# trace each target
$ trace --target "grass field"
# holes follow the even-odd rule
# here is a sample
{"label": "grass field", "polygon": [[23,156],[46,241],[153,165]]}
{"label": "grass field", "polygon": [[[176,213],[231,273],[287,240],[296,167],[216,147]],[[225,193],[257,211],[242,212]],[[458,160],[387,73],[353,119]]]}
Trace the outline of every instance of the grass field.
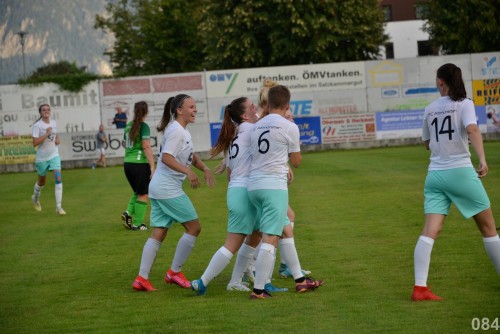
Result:
{"label": "grass field", "polygon": [[[481,237],[472,220],[466,220],[453,208],[433,252],[429,280],[435,293],[445,298],[442,302],[411,303],[410,298],[413,282],[413,250],[423,224],[423,184],[428,163],[428,152],[419,146],[360,150],[304,153],[302,166],[295,172],[295,181],[290,188],[290,202],[296,213],[296,243],[303,268],[313,271],[313,277],[324,279],[325,285],[314,292],[303,294],[290,293],[275,294],[273,299],[250,301],[248,293],[225,292],[234,262],[210,284],[206,296],[198,297],[191,291],[164,284],[163,276],[172,259],[176,243],[183,231],[181,226],[174,227],[163,244],[149,278],[158,290],[149,294],[132,291],[131,284],[137,274],[143,245],[150,233],[124,230],[119,219],[131,193],[121,168],[63,170],[64,190],[63,207],[69,215],[59,218],[55,213],[53,178],[49,177],[41,199],[43,212],[34,212],[30,199],[36,178],[35,173],[0,175],[0,209],[2,220],[0,233],[0,332],[6,333],[344,333],[472,333],[471,321],[476,318],[500,319],[500,280],[485,252]],[[186,189],[199,214],[203,230],[183,271],[190,280],[201,275],[213,254],[224,242],[227,213],[225,204],[226,180],[221,175],[215,188]],[[498,227],[500,219],[500,142],[485,143],[490,172],[483,182],[489,194]],[[293,280],[281,279],[275,274],[274,285],[293,288]]]}

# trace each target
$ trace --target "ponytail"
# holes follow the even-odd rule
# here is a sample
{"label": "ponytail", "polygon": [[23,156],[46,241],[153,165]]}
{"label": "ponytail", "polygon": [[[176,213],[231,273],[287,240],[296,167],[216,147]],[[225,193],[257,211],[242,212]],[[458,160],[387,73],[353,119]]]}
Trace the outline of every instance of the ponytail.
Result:
{"label": "ponytail", "polygon": [[437,71],[437,77],[445,82],[448,87],[448,96],[454,101],[460,101],[466,98],[466,92],[465,87],[462,76],[462,72],[460,68],[450,62],[441,66]]}
{"label": "ponytail", "polygon": [[184,101],[191,96],[184,94],[179,94],[174,97],[170,97],[167,101],[164,106],[164,111],[160,122],[157,127],[157,132],[163,132],[170,122],[172,118],[176,119],[178,115],[177,114],[177,109],[182,107]]}
{"label": "ponytail", "polygon": [[248,100],[246,97],[241,97],[234,100],[228,105],[225,108],[224,113],[224,117],[223,122],[220,133],[216,143],[211,150],[211,158],[216,157],[220,152],[225,152],[229,149],[230,145],[236,134],[237,128],[243,121],[242,116],[245,111],[243,107],[244,102]]}
{"label": "ponytail", "polygon": [[148,113],[148,106],[146,102],[142,101],[135,103],[134,108],[134,119],[133,119],[131,128],[129,132],[129,137],[131,141],[131,142],[135,142],[139,136],[139,135],[141,124],[144,118]]}

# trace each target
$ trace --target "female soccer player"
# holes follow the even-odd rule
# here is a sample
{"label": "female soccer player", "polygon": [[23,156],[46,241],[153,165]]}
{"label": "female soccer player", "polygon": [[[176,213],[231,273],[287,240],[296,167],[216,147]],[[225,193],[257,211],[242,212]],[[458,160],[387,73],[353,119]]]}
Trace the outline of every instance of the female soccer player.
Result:
{"label": "female soccer player", "polygon": [[158,167],[154,174],[149,187],[149,196],[151,200],[151,213],[150,224],[153,228],[151,236],[144,245],[141,261],[139,274],[133,283],[133,289],[141,291],[151,291],[155,290],[148,279],[150,271],[160,247],[166,236],[169,228],[176,222],[180,222],[186,231],[178,242],[174,257],[170,268],[165,275],[165,281],[170,284],[176,284],[183,288],[190,288],[191,284],[181,271],[183,265],[192,251],[197,237],[202,230],[194,206],[182,188],[183,181],[187,177],[193,189],[199,188],[200,184],[197,174],[190,169],[191,165],[204,172],[205,182],[210,188],[216,183],[210,170],[194,152],[191,135],[185,127],[190,123],[195,122],[197,110],[195,100],[189,96],[182,93],[174,97],[169,98],[165,105],[163,115],[157,130],[164,133],[158,161]]}
{"label": "female soccer player", "polygon": [[147,230],[147,226],[143,222],[147,207],[149,182],[155,170],[155,164],[150,143],[150,129],[145,120],[148,114],[148,106],[146,102],[142,101],[134,104],[134,119],[126,125],[124,132],[124,139],[123,143],[125,147],[124,168],[125,174],[133,192],[128,204],[127,210],[121,216],[125,228],[133,230]]}
{"label": "female soccer player", "polygon": [[[225,109],[221,132],[215,145],[210,155],[215,156],[224,151],[227,161],[227,172],[229,183],[227,191],[227,205],[229,213],[226,242],[213,256],[201,278],[191,282],[191,287],[199,295],[205,295],[208,285],[230,262],[235,252],[239,250],[247,235],[253,232],[255,224],[255,211],[248,197],[247,186],[250,164],[250,132],[258,118],[254,104],[247,97],[241,97],[232,101]],[[247,287],[240,287],[236,290],[242,290],[250,291]]]}
{"label": "female soccer player", "polygon": [[32,196],[32,201],[36,211],[42,210],[39,200],[41,191],[45,184],[47,171],[52,171],[54,176],[55,182],[56,214],[61,215],[65,215],[66,213],[61,206],[63,188],[62,183],[61,164],[61,160],[59,155],[58,146],[60,142],[55,121],[50,119],[51,109],[48,104],[43,104],[39,106],[40,119],[34,123],[32,128],[33,146],[38,147],[36,155],[35,167],[38,175],[38,179],[34,187],[34,192]]}
{"label": "female soccer player", "polygon": [[[461,69],[454,64],[448,63],[440,67],[437,71],[436,83],[441,96],[425,109],[422,137],[425,147],[431,151],[430,163],[424,189],[424,200],[425,224],[415,248],[414,255],[415,284],[411,299],[415,301],[442,299],[430,291],[427,286],[427,280],[430,263],[431,251],[448,214],[452,202],[465,218],[473,217],[482,235],[485,249],[500,276],[500,241],[496,228],[489,200],[480,179],[486,175],[488,170],[480,131],[476,123],[476,116],[473,102],[466,98],[466,92],[462,77]],[[479,159],[479,168],[475,171],[470,158],[469,139]]]}

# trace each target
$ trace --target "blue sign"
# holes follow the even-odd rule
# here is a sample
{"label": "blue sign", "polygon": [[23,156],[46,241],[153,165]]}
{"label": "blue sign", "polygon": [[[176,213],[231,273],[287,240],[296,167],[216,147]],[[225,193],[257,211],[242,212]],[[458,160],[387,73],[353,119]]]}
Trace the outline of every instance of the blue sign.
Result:
{"label": "blue sign", "polygon": [[295,122],[299,128],[300,132],[300,143],[303,145],[313,145],[322,144],[321,131],[321,126],[320,117],[316,116],[317,117],[307,117],[295,118]]}
{"label": "blue sign", "polygon": [[375,116],[376,122],[376,127],[377,131],[389,131],[400,130],[417,129],[421,129],[423,124],[423,120],[424,110],[404,110],[401,111],[377,112]]}
{"label": "blue sign", "polygon": [[217,140],[220,133],[222,127],[222,123],[210,123],[210,127],[211,143],[212,148],[215,144]]}

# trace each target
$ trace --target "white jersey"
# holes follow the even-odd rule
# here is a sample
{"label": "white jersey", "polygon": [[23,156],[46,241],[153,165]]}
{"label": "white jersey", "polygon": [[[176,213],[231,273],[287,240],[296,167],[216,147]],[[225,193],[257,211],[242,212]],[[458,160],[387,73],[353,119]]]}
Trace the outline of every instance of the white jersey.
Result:
{"label": "white jersey", "polygon": [[250,150],[252,159],[250,173],[248,189],[249,191],[261,189],[287,189],[288,159],[290,153],[300,152],[300,133],[297,125],[278,114],[270,114],[257,122],[251,132],[251,146]]}
{"label": "white jersey", "polygon": [[239,125],[236,137],[232,140],[230,148],[226,155],[226,161],[227,167],[231,170],[230,179],[228,187],[247,187],[251,161],[250,150],[250,134],[255,124],[244,122]]}
{"label": "white jersey", "polygon": [[42,137],[50,126],[52,129],[51,133],[42,143],[37,146],[36,158],[36,162],[41,162],[48,161],[55,157],[59,155],[58,147],[55,142],[57,131],[56,125],[55,121],[51,120],[47,124],[41,119],[35,123],[32,128],[32,137],[37,138]]}
{"label": "white jersey", "polygon": [[467,134],[466,127],[472,124],[477,124],[476,116],[473,102],[469,99],[465,99],[461,101],[453,101],[447,96],[443,96],[433,102],[425,109],[422,136],[423,141],[430,140],[430,149],[431,153],[429,170],[439,170],[464,167],[472,167]]}
{"label": "white jersey", "polygon": [[178,197],[184,194],[182,188],[182,184],[187,175],[173,170],[161,161],[161,157],[164,152],[173,156],[179,164],[189,167],[192,163],[194,150],[191,135],[188,130],[182,127],[177,121],[173,121],[165,130],[163,137],[156,170],[149,184],[149,197],[156,199],[165,199]]}

